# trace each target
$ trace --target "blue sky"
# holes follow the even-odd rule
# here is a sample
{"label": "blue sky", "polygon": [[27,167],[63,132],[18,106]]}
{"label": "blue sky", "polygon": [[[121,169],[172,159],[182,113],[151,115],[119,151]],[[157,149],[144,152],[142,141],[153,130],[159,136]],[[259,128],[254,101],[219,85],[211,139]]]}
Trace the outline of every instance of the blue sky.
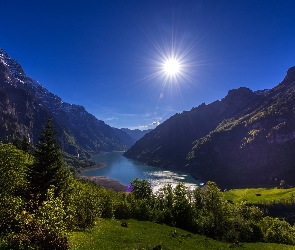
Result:
{"label": "blue sky", "polygon": [[[1,21],[0,45],[8,54],[22,65],[27,75],[39,81],[45,88],[61,97],[67,103],[83,105],[86,110],[113,127],[122,127],[146,129],[153,128],[175,114],[204,103],[208,104],[225,96],[228,90],[244,86],[254,90],[272,88],[282,81],[289,67],[295,66],[295,1],[249,0],[245,1],[227,0],[206,1],[190,0],[171,1],[165,0],[108,0],[104,1],[94,0],[15,0],[5,1],[1,0]],[[158,74],[161,69],[161,57],[171,53],[173,47],[176,54],[183,55],[181,68],[184,75],[178,74],[174,80],[166,80]]]}

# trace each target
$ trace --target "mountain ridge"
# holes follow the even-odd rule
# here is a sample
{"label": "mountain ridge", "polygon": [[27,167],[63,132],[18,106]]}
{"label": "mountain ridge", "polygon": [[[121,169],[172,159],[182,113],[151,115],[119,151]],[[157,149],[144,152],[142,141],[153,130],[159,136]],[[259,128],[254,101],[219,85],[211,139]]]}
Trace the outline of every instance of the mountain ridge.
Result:
{"label": "mountain ridge", "polygon": [[103,151],[122,150],[126,150],[127,147],[116,134],[110,126],[99,120],[85,110],[84,106],[66,103],[61,98],[47,90],[37,81],[26,75],[21,65],[14,59],[10,58],[8,54],[2,49],[0,49],[0,88],[2,96],[2,108],[1,119],[3,123],[0,131],[2,135],[0,139],[3,141],[11,141],[17,138],[26,137],[34,144],[37,141],[38,135],[48,118],[52,116],[54,125],[59,132],[58,136],[64,151],[72,155],[90,157],[91,154]]}
{"label": "mountain ridge", "polygon": [[[202,104],[195,108],[173,116],[161,124],[153,131],[136,143],[126,152],[125,156],[148,164],[169,169],[175,169],[190,173],[197,179],[210,180],[216,181],[219,185],[227,187],[262,185],[277,185],[279,180],[284,179],[290,184],[295,185],[295,167],[293,163],[295,159],[293,152],[295,145],[295,67],[291,67],[282,82],[270,90],[254,92],[244,87],[229,91],[227,96],[220,100],[209,104]],[[144,149],[143,145],[148,145]],[[168,137],[170,141],[167,143]]]}

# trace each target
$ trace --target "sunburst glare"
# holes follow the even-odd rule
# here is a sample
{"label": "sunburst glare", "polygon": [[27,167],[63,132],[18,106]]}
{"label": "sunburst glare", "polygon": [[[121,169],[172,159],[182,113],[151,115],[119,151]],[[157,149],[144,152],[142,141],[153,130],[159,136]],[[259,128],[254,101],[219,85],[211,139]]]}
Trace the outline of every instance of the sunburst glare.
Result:
{"label": "sunburst glare", "polygon": [[173,58],[171,58],[166,61],[164,61],[164,69],[167,75],[172,76],[178,74],[180,71],[181,66],[177,59]]}
{"label": "sunburst glare", "polygon": [[178,44],[176,44],[176,39],[172,38],[170,43],[163,41],[162,45],[153,40],[151,40],[153,47],[151,50],[152,58],[147,60],[150,62],[150,70],[153,72],[146,78],[150,80],[152,79],[159,83],[160,83],[164,86],[168,84],[170,87],[175,86],[179,89],[181,84],[185,84],[192,83],[191,75],[194,73],[194,66],[197,64],[193,61],[196,54],[192,51],[194,47],[194,44],[190,44],[185,46],[183,40],[180,40]]}

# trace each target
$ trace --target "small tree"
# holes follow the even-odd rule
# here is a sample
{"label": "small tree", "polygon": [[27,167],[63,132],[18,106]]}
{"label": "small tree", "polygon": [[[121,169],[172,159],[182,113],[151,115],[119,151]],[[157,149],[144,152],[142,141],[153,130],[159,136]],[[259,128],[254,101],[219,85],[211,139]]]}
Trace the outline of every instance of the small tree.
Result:
{"label": "small tree", "polygon": [[286,181],[282,180],[280,182],[280,187],[281,189],[284,188],[285,184],[285,182]]}
{"label": "small tree", "polygon": [[44,200],[48,189],[53,185],[55,188],[55,194],[58,195],[64,190],[67,185],[69,176],[69,171],[66,167],[64,162],[58,141],[56,137],[57,132],[53,130],[51,119],[49,119],[44,129],[41,133],[34,154],[35,158],[30,173],[31,190],[34,195],[40,194],[40,201]]}
{"label": "small tree", "polygon": [[151,184],[146,180],[139,180],[138,178],[134,178],[136,179],[132,180],[131,184],[133,188],[132,193],[134,195],[135,199],[143,199],[150,200],[152,197],[152,191]]}

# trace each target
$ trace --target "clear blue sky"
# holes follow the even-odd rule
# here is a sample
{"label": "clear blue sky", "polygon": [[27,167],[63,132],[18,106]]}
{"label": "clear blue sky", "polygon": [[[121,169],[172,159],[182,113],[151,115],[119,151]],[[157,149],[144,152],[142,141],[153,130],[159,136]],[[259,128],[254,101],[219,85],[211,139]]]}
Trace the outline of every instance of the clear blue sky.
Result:
{"label": "clear blue sky", "polygon": [[[197,106],[204,102],[208,104],[225,96],[230,89],[244,86],[254,90],[271,88],[278,84],[284,77],[288,68],[295,65],[295,1],[280,0],[249,0],[245,1],[229,0],[209,0],[199,1],[181,0],[177,1],[159,0],[26,0],[0,0],[1,15],[0,45],[8,54],[22,65],[27,75],[39,81],[43,86],[69,103],[83,105],[87,111],[114,127],[145,128],[154,128],[156,124],[161,123],[174,114]],[[158,76],[153,77],[158,71],[159,55],[171,52],[172,45],[177,52],[184,55],[185,62],[182,66],[186,77],[177,76],[177,81],[166,81]]]}

